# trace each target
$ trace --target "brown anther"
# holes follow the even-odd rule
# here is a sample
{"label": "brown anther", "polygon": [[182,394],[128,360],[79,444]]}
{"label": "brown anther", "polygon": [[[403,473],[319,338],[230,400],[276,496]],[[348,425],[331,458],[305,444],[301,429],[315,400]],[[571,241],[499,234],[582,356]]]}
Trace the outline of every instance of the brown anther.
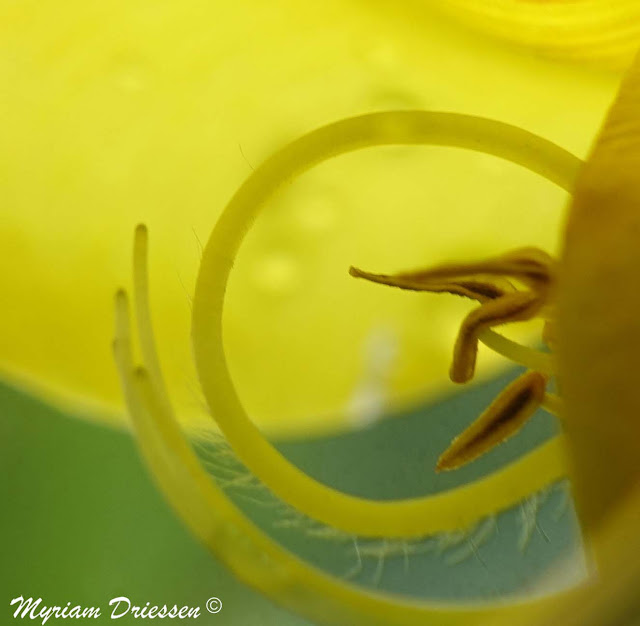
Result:
{"label": "brown anther", "polygon": [[405,290],[436,293],[448,293],[468,298],[483,303],[516,291],[515,287],[507,280],[500,277],[475,275],[471,277],[462,277],[451,280],[440,278],[433,279],[429,276],[429,272],[421,271],[401,273],[392,275],[378,274],[367,272],[351,266],[349,272],[352,276],[365,279],[371,282],[388,285]]}
{"label": "brown anther", "polygon": [[397,274],[390,276],[374,274],[370,275],[355,268],[351,268],[350,273],[355,276],[364,277],[374,276],[381,278],[377,282],[382,282],[386,279],[408,280],[422,284],[449,282],[445,279],[457,279],[482,275],[486,277],[498,277],[502,280],[508,277],[521,281],[531,288],[537,290],[548,287],[553,280],[555,261],[545,252],[536,248],[521,248],[493,258],[477,262],[465,263],[446,263],[429,269]]}
{"label": "brown anther", "polygon": [[474,374],[478,347],[478,337],[481,332],[489,328],[511,322],[528,320],[534,317],[544,304],[544,299],[536,293],[529,291],[508,294],[494,300],[484,303],[467,315],[461,325],[455,345],[453,361],[450,371],[450,377],[453,382],[460,383],[465,383],[472,379]]}
{"label": "brown anther", "polygon": [[[349,274],[374,282],[414,291],[445,292],[466,297],[478,301],[481,305],[469,313],[462,322],[455,344],[450,376],[452,382],[465,383],[472,379],[475,372],[479,337],[484,331],[503,324],[531,319],[543,313],[546,317],[552,306],[555,261],[546,253],[535,248],[522,248],[491,259],[472,263],[449,263],[428,269],[390,275],[369,273],[352,267]],[[522,376],[504,390],[472,426],[454,440],[450,447],[438,461],[437,471],[454,469],[476,458],[517,431],[542,403],[545,394],[546,378],[541,372],[532,371]],[[552,318],[546,320],[543,338],[547,342],[552,344],[554,325]],[[518,290],[509,279],[519,282],[525,288]]]}
{"label": "brown anther", "polygon": [[456,469],[474,460],[519,431],[527,420],[534,414],[544,399],[546,383],[546,377],[537,372],[527,372],[505,388],[477,420],[452,441],[449,447],[439,458],[436,468],[437,472]]}

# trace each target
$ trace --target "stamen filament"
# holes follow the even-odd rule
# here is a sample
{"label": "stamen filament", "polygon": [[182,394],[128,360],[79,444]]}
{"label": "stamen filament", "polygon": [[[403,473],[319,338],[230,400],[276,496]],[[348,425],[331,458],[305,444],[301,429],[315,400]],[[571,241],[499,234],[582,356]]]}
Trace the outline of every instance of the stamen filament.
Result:
{"label": "stamen filament", "polygon": [[166,388],[155,346],[153,328],[151,319],[149,299],[148,270],[148,233],[145,225],[139,224],[135,230],[133,263],[134,285],[133,290],[136,312],[137,327],[141,352],[152,382],[156,389],[159,397],[169,408],[170,400]]}
{"label": "stamen filament", "polygon": [[507,386],[484,412],[467,428],[453,440],[449,447],[438,460],[436,471],[453,470],[477,458],[499,443],[514,435],[535,412],[541,404],[545,392],[546,378],[538,372],[528,372]]}
{"label": "stamen filament", "polygon": [[562,418],[564,411],[564,404],[560,396],[552,393],[546,393],[540,406],[550,413],[557,417]]}
{"label": "stamen filament", "polygon": [[557,370],[554,355],[536,350],[518,343],[490,329],[486,329],[479,336],[479,340],[485,345],[497,353],[516,363],[524,366],[529,369],[540,372],[548,376],[554,376]]}

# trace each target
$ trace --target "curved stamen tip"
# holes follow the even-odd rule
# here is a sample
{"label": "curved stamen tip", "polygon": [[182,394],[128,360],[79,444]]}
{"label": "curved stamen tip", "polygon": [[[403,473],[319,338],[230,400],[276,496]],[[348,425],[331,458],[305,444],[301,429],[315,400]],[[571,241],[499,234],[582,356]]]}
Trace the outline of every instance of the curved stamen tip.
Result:
{"label": "curved stamen tip", "polygon": [[349,273],[352,277],[361,278],[371,282],[393,286],[400,286],[397,279],[392,276],[382,274],[378,274],[362,270],[352,265],[349,269]]}
{"label": "curved stamen tip", "polygon": [[136,226],[135,233],[136,238],[140,238],[145,237],[145,239],[148,235],[148,229],[145,223],[140,223]]}
{"label": "curved stamen tip", "polygon": [[130,342],[129,319],[129,306],[128,295],[124,288],[119,288],[114,295],[115,321],[115,335],[112,344],[112,348],[116,357],[116,361],[119,362],[119,356],[124,349],[125,353]]}
{"label": "curved stamen tip", "polygon": [[116,322],[116,331],[120,333],[120,336],[125,336],[127,333],[122,332],[126,329],[126,320],[128,319],[129,299],[127,291],[123,288],[119,288],[114,295],[115,314]]}

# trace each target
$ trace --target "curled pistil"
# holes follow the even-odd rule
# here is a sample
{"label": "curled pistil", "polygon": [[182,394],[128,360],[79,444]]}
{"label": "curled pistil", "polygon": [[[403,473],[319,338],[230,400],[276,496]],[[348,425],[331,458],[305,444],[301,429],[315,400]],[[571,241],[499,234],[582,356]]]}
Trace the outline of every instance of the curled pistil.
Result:
{"label": "curled pistil", "polygon": [[[474,116],[429,111],[391,111],[357,116],[324,126],[288,144],[255,169],[230,200],[204,248],[193,300],[192,333],[194,354],[200,383],[211,413],[234,452],[251,473],[283,501],[310,518],[344,532],[369,537],[415,537],[465,527],[490,514],[503,510],[565,475],[565,461],[561,436],[556,436],[514,462],[478,480],[458,488],[433,495],[384,501],[355,497],[316,480],[289,461],[268,441],[247,415],[231,379],[223,346],[223,310],[227,283],[238,249],[259,211],[280,188],[317,164],[350,152],[387,145],[424,145],[449,146],[487,153],[520,164],[570,192],[582,161],[554,144],[514,126]],[[494,344],[520,364],[549,376],[555,373],[551,356],[513,342],[490,330],[498,321],[548,314],[546,292],[553,263],[543,252],[527,249],[469,267],[443,266],[421,278],[480,301],[480,318],[468,320],[453,363],[457,378],[464,381],[474,374],[477,340]]]}
{"label": "curled pistil", "polygon": [[[364,537],[423,537],[440,532],[466,528],[483,518],[507,508],[564,476],[566,465],[562,437],[555,436],[521,458],[469,484],[429,496],[380,501],[352,496],[313,479],[283,456],[252,423],[236,393],[228,368],[222,340],[222,314],[227,281],[240,245],[259,209],[283,184],[316,164],[344,153],[375,146],[437,144],[482,151],[519,163],[570,191],[581,161],[557,146],[520,129],[494,121],[464,115],[418,111],[394,111],[360,116],[325,126],[289,144],[258,167],[232,197],[204,249],[193,301],[192,339],[198,374],[211,414],[239,460],[271,492],[296,511],[335,530]],[[496,605],[452,605],[416,601],[396,595],[369,592],[321,572],[282,548],[251,523],[204,470],[179,428],[161,372],[154,341],[148,297],[147,230],[143,225],[136,230],[134,250],[134,289],[135,317],[143,366],[137,366],[133,358],[128,296],[122,291],[117,294],[115,353],[126,397],[146,459],[171,503],[202,541],[241,578],[278,602],[316,620],[337,624],[393,626],[489,623],[499,617],[514,622],[528,604],[519,602]],[[402,279],[407,289],[426,284],[433,290],[461,295],[479,302],[479,309],[465,321],[454,358],[455,377],[462,382],[474,375],[478,340],[484,342],[532,368],[532,373],[509,387],[481,417],[475,431],[462,434],[452,445],[457,451],[439,464],[441,468],[469,458],[513,432],[545,398],[545,381],[555,368],[550,356],[519,345],[491,330],[497,324],[540,315],[546,319],[551,309],[548,295],[553,263],[539,252],[529,249],[470,266],[444,266]]]}

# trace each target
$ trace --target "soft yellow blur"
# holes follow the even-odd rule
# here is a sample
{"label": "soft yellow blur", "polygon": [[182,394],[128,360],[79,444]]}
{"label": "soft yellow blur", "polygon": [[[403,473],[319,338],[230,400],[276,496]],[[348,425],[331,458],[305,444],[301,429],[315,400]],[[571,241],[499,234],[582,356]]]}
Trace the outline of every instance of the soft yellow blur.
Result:
{"label": "soft yellow blur", "polygon": [[[540,59],[459,27],[417,2],[331,0],[315,6],[293,1],[218,3],[116,0],[98,4],[71,0],[56,4],[0,1],[0,116],[4,123],[0,148],[0,248],[3,252],[0,369],[4,377],[32,389],[60,405],[118,420],[124,414],[111,354],[113,292],[130,277],[129,245],[136,222],[146,222],[152,235],[150,249],[151,299],[161,358],[181,418],[192,423],[205,420],[189,353],[190,297],[203,241],[232,192],[262,158],[291,138],[335,119],[375,110],[418,108],[464,112],[495,118],[534,131],[583,157],[618,83],[617,75]],[[523,245],[539,245],[555,253],[565,197],[548,183],[495,159],[450,150],[397,148],[344,157],[314,170],[279,198],[252,231],[232,277],[226,323],[227,352],[241,398],[256,421],[271,432],[292,433],[355,425],[376,417],[381,409],[451,387],[446,378],[453,337],[467,305],[451,299],[398,293],[353,281],[346,273],[351,263],[382,271],[397,271],[452,258],[463,260]],[[489,354],[481,354],[480,369],[488,374]]]}
{"label": "soft yellow blur", "polygon": [[605,68],[623,69],[631,62],[640,41],[640,2],[634,0],[431,0],[434,6],[445,12],[454,16],[469,27],[505,40],[519,47],[523,53],[576,62],[585,62]]}
{"label": "soft yellow blur", "polygon": [[608,512],[640,484],[640,466],[638,459],[640,436],[640,397],[638,390],[640,347],[640,292],[637,287],[640,264],[640,183],[638,176],[640,165],[640,56],[627,76],[601,131],[595,147],[577,183],[567,229],[560,277],[558,315],[558,351],[563,392],[566,404],[565,428],[574,467],[573,484],[582,521],[589,530],[602,525]]}

